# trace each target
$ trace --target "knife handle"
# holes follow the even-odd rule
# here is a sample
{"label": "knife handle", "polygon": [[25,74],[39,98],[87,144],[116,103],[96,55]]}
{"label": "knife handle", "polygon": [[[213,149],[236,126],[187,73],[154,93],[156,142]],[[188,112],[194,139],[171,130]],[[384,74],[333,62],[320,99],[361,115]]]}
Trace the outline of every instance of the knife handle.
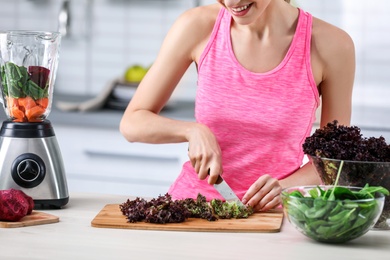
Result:
{"label": "knife handle", "polygon": [[[215,184],[220,184],[223,180],[224,179],[220,176],[222,175],[219,175],[217,180]],[[208,170],[208,175],[210,175],[210,167]]]}

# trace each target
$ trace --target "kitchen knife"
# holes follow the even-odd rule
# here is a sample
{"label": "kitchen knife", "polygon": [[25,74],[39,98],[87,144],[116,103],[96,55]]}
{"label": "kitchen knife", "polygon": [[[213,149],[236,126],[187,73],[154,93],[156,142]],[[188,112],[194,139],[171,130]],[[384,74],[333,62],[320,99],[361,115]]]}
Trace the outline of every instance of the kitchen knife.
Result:
{"label": "kitchen knife", "polygon": [[239,206],[246,207],[240,200],[230,187],[224,180],[221,176],[219,176],[216,183],[215,182],[214,187],[221,195],[226,201],[235,201]]}

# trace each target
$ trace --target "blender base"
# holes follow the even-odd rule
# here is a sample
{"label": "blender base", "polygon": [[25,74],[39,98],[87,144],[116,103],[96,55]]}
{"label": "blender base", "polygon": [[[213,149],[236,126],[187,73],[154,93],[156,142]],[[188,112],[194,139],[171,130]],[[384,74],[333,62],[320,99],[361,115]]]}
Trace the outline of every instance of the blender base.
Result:
{"label": "blender base", "polygon": [[69,202],[69,197],[63,199],[45,200],[34,200],[34,209],[60,209]]}
{"label": "blender base", "polygon": [[43,122],[33,123],[28,122],[20,123],[9,121],[4,121],[0,130],[0,190],[8,189],[12,188],[21,190],[33,199],[37,207],[60,208],[68,203],[69,199],[68,190],[64,168],[60,150],[50,120],[44,120]]}

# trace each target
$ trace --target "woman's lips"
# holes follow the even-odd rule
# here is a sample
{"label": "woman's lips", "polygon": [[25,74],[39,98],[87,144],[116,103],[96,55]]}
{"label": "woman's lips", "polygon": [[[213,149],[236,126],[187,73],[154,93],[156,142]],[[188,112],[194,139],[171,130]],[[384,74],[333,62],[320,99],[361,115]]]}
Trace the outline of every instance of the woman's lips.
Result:
{"label": "woman's lips", "polygon": [[244,6],[235,7],[231,8],[232,14],[234,14],[236,16],[242,16],[246,15],[249,11],[251,6],[252,6],[252,2],[251,4],[243,5]]}

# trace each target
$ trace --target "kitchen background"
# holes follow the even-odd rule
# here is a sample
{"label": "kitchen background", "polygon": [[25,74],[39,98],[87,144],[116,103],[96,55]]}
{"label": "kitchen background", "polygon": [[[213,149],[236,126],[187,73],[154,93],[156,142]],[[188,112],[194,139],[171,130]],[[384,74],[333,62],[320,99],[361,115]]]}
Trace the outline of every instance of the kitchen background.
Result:
{"label": "kitchen background", "polygon": [[[55,92],[85,95],[95,95],[101,92],[107,82],[114,78],[122,75],[127,67],[134,64],[139,64],[146,66],[152,64],[165,35],[176,18],[187,9],[199,5],[214,3],[214,0],[78,0],[69,0],[69,7],[70,27],[67,34],[63,39]],[[354,93],[354,105],[390,107],[388,100],[390,93],[390,46],[390,25],[388,15],[390,8],[390,2],[385,0],[368,1],[364,0],[339,0],[335,1],[295,0],[294,4],[310,12],[316,16],[340,27],[350,34],[356,44],[357,66],[356,81]],[[59,0],[0,0],[0,29],[57,30],[59,13],[64,2]],[[182,81],[175,95],[185,99],[193,99],[196,88],[196,68],[191,67]]]}
{"label": "kitchen background", "polygon": [[[22,0],[0,0],[0,30],[67,30],[62,42],[58,71],[54,93],[54,101],[59,100],[64,96],[85,97],[95,97],[102,93],[112,80],[122,76],[128,67],[135,64],[146,66],[152,64],[167,32],[178,16],[186,10],[195,6],[215,3],[216,0]],[[64,159],[70,190],[115,193],[129,193],[142,196],[155,196],[165,192],[179,172],[182,163],[186,158],[186,144],[152,146],[144,144],[128,144],[119,133],[118,128],[121,112],[94,111],[89,113],[67,112],[60,112],[54,107],[49,119],[53,122]],[[388,15],[390,8],[390,0],[339,0],[335,1],[313,0],[292,0],[293,4],[302,8],[316,16],[349,32],[355,43],[357,60],[356,77],[353,100],[353,114],[352,123],[361,127],[366,136],[383,136],[390,141],[390,32],[390,25]],[[196,69],[192,65],[183,78],[174,94],[173,99],[189,103],[193,102],[196,90]],[[171,114],[182,119],[193,119],[191,115],[187,117],[182,114],[185,109],[179,108]],[[67,6],[68,24],[59,21],[59,14]]]}

